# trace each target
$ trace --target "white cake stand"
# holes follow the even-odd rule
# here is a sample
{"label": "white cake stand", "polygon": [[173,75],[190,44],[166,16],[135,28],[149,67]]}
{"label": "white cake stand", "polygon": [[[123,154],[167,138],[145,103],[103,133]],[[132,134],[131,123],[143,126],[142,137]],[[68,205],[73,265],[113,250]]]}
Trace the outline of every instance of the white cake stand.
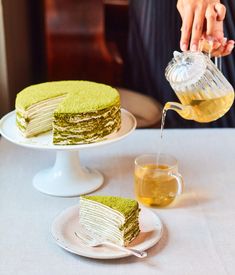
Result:
{"label": "white cake stand", "polygon": [[129,135],[136,127],[136,121],[133,115],[122,108],[121,113],[121,127],[119,131],[108,136],[103,141],[89,144],[71,145],[54,145],[52,142],[52,131],[32,138],[24,138],[20,132],[16,125],[16,118],[15,111],[9,113],[0,120],[0,129],[2,136],[11,142],[21,146],[37,149],[56,150],[57,153],[55,162],[53,166],[36,174],[33,179],[33,184],[35,188],[43,193],[50,195],[64,197],[71,197],[89,193],[99,188],[103,183],[104,179],[102,174],[98,171],[93,169],[82,167],[80,163],[78,151],[82,149],[104,145],[120,140]]}

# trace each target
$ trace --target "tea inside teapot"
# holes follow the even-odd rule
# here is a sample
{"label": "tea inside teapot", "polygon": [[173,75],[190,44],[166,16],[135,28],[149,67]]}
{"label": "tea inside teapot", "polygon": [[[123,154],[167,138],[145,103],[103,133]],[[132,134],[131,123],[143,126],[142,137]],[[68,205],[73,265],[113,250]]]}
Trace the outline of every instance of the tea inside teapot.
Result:
{"label": "tea inside teapot", "polygon": [[234,91],[232,86],[209,58],[209,57],[200,52],[185,52],[181,53],[175,52],[174,57],[167,67],[166,70],[166,77],[181,103],[173,102],[167,102],[164,107],[164,110],[174,110],[182,117],[189,120],[193,120],[199,122],[211,122],[221,117],[229,110],[233,103],[234,99]]}

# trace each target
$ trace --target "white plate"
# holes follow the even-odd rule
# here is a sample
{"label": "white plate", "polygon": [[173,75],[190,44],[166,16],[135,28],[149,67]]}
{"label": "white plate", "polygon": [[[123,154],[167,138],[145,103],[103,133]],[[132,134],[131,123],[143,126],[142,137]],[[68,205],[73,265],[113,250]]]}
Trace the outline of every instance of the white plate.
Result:
{"label": "white plate", "polygon": [[127,136],[135,130],[136,126],[136,120],[134,116],[130,113],[124,109],[121,109],[121,127],[118,132],[113,133],[105,137],[103,141],[86,144],[72,145],[54,145],[52,141],[53,137],[52,136],[52,131],[50,131],[40,135],[34,137],[28,138],[23,137],[20,131],[16,125],[16,116],[15,111],[13,111],[4,116],[0,121],[0,132],[5,138],[14,143],[25,147],[29,147],[37,149],[47,149],[72,150],[76,150],[84,148],[93,147],[110,143],[121,139]]}
{"label": "white plate", "polygon": [[[77,205],[64,210],[53,222],[51,229],[51,232],[57,244],[66,250],[81,256],[98,259],[110,259],[123,258],[131,255],[127,252],[123,251],[113,248],[103,246],[97,247],[89,247],[84,244],[80,239],[75,236],[74,232],[78,230],[79,216],[79,206]],[[160,239],[162,235],[163,231],[163,226],[161,221],[159,217],[153,212],[146,208],[141,208],[139,221],[140,225],[141,232],[138,236],[129,246],[140,250],[146,250],[154,246]]]}

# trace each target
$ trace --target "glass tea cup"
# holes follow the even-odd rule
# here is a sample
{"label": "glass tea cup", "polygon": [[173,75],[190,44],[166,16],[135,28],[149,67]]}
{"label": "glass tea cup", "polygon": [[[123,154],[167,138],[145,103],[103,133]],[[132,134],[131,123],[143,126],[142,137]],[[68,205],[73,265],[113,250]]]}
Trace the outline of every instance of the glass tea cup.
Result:
{"label": "glass tea cup", "polygon": [[181,195],[183,188],[183,180],[181,175],[178,171],[178,163],[176,159],[172,156],[168,154],[147,154],[139,156],[135,159],[135,169],[134,173],[135,181],[135,193],[138,201],[148,206],[159,207],[164,207],[168,205],[174,201],[177,195]]}

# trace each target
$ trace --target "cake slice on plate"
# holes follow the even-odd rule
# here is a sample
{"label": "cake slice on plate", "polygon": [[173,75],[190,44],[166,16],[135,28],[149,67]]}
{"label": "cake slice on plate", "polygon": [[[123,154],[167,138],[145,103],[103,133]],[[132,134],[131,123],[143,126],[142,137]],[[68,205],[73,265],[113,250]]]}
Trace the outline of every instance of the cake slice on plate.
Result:
{"label": "cake slice on plate", "polygon": [[80,196],[79,219],[79,223],[87,230],[103,238],[112,242],[123,246],[127,246],[132,240],[136,238],[140,231],[139,224],[139,213],[140,209],[137,201],[132,199],[126,198],[117,197],[109,196]]}

